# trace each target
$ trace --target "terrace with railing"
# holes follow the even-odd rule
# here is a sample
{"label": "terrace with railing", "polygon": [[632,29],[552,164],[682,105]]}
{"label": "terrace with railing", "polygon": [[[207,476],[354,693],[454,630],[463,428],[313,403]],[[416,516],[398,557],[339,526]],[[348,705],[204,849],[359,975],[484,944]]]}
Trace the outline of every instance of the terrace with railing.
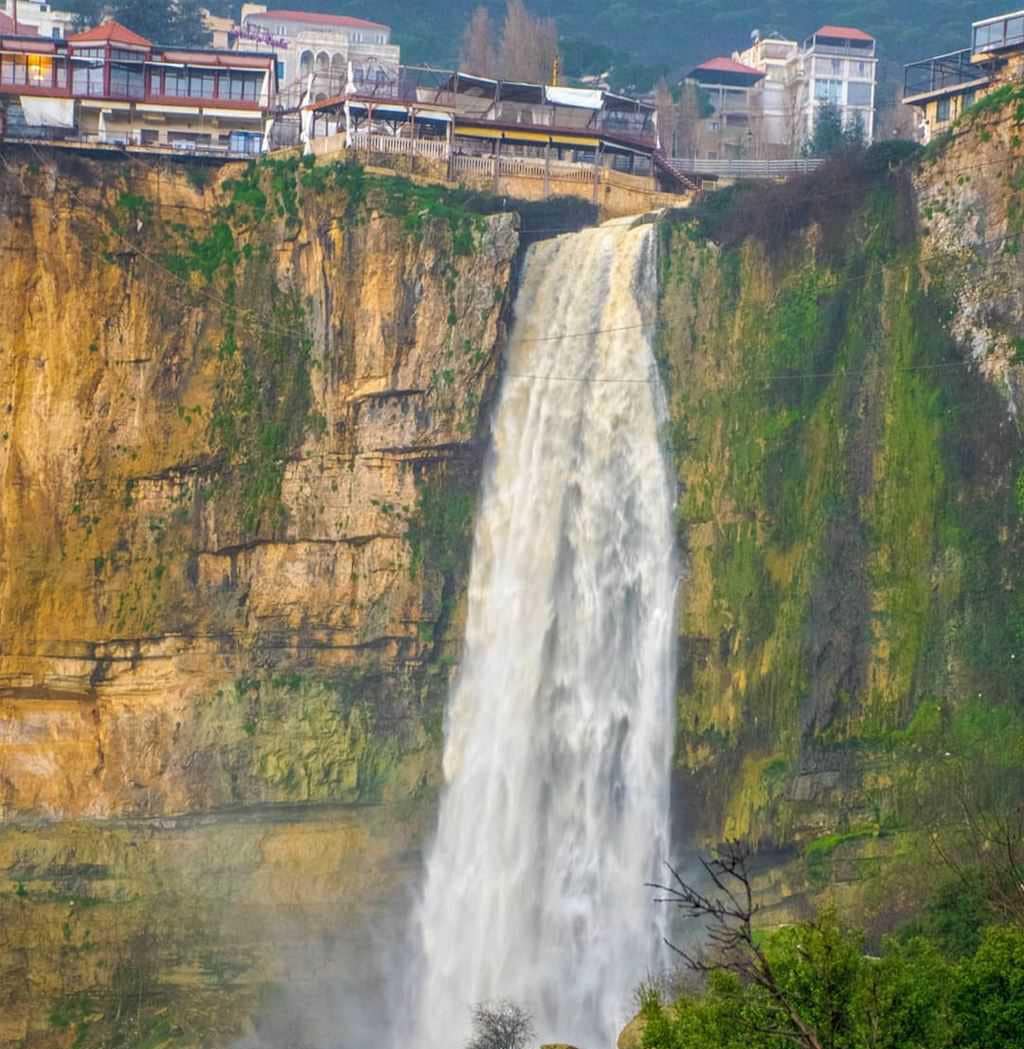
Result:
{"label": "terrace with railing", "polygon": [[904,89],[904,101],[921,100],[931,95],[944,93],[956,88],[985,85],[991,80],[999,65],[998,60],[972,61],[972,49],[964,49],[908,64],[905,68]]}

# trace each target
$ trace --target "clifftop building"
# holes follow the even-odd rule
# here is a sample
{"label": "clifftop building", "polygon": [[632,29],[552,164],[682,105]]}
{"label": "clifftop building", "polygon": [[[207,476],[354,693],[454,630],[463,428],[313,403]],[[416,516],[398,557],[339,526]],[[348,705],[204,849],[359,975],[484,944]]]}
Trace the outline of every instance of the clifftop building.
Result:
{"label": "clifftop building", "polygon": [[280,9],[269,9],[263,4],[244,3],[238,25],[230,25],[221,19],[209,19],[207,25],[214,33],[214,45],[275,53],[278,64],[277,71],[283,97],[295,105],[305,93],[313,76],[313,99],[318,100],[339,95],[346,89],[350,72],[356,87],[396,78],[400,60],[400,48],[392,43],[390,26],[354,17]]}
{"label": "clifftop building", "polygon": [[975,102],[1006,76],[1024,72],[1024,10],[980,20],[972,24],[972,46],[909,64],[905,69],[904,102],[918,111],[918,136],[925,143],[945,131]]}
{"label": "clifftop building", "polygon": [[698,66],[685,78],[700,91],[700,110],[690,145],[699,159],[781,159],[796,156],[813,135],[821,107],[832,103],[839,111],[845,127],[860,125],[867,143],[873,140],[877,60],[875,39],[857,28],[825,25],[801,43],[776,35],[762,36],[755,31],[752,46],[727,58],[715,58]]}
{"label": "clifftop building", "polygon": [[171,152],[184,151],[217,157],[258,153],[263,149],[269,108],[277,88],[274,57],[265,54],[158,46],[111,19],[96,27],[60,40],[29,33],[7,34],[0,25],[0,138],[46,140],[78,147],[112,147]]}

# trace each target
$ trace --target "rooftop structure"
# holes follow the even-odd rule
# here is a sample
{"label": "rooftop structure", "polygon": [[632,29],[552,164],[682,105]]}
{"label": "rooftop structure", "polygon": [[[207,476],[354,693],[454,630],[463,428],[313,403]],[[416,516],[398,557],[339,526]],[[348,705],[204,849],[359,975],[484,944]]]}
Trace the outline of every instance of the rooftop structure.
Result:
{"label": "rooftop structure", "polygon": [[159,47],[111,19],[96,27],[63,40],[0,33],[0,104],[4,112],[0,137],[57,140],[66,144],[136,147],[205,153],[214,156],[260,152],[263,148],[266,116],[277,84],[274,58],[263,53]]}
{"label": "rooftop structure", "polygon": [[602,89],[582,89],[494,79],[461,72],[402,66],[394,78],[355,86],[335,97],[308,105],[311,137],[343,133],[350,144],[356,136],[381,134],[396,139],[439,140],[465,157],[495,156],[594,162],[595,157],[624,170],[650,172],[658,146],[654,104]]}

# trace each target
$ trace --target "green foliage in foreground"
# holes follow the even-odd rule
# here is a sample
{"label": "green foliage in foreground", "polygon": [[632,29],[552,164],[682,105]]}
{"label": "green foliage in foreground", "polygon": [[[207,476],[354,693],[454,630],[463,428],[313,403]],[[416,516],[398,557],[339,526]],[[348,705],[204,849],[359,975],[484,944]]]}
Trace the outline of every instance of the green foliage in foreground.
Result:
{"label": "green foliage in foreground", "polygon": [[[1024,929],[1014,926],[991,926],[981,931],[975,950],[959,959],[951,958],[933,938],[915,934],[886,940],[878,957],[865,954],[861,935],[841,925],[833,911],[825,911],[814,920],[778,931],[765,939],[764,952],[786,999],[806,1025],[817,1033],[822,1049],[1015,1049],[1024,1046]],[[768,991],[755,983],[745,984],[731,972],[713,972],[701,992],[685,994],[670,1002],[659,990],[646,988],[641,996],[644,1049],[782,1049],[795,1044],[783,1006]]]}

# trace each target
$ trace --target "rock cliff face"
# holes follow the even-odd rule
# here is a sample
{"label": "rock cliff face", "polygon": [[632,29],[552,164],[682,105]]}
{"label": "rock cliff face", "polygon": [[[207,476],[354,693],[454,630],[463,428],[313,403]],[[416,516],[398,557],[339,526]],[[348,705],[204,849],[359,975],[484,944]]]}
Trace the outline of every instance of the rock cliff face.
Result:
{"label": "rock cliff face", "polygon": [[[29,151],[0,168],[0,1012],[0,1046],[224,1046],[256,1016],[287,1016],[289,1040],[319,1044],[279,1003],[284,982],[324,1004],[337,998],[337,956],[368,958],[360,930],[410,878],[434,810],[445,693],[458,653],[473,510],[519,242],[515,215],[473,213],[463,197],[350,168],[276,161],[206,179],[174,168],[118,166]],[[1022,440],[1024,97],[1012,82],[916,165],[859,164],[798,185],[710,198],[702,211],[660,221],[660,354],[670,398],[669,441],[681,484],[677,523],[688,574],[681,592],[676,819],[680,846],[745,837],[756,843],[767,920],[787,921],[824,892],[880,928],[918,904],[929,829],[947,818],[957,791],[998,791],[1024,758],[1018,663],[1024,656],[1024,444]]]}
{"label": "rock cliff face", "polygon": [[[457,198],[398,179],[377,180],[348,165],[308,167],[295,158],[217,174],[89,161],[33,150],[0,170],[0,677],[0,1044],[127,1044],[150,1028],[209,1045],[201,990],[219,993],[217,1031],[229,1031],[237,1018],[218,990],[235,983],[247,1009],[267,972],[258,946],[283,909],[335,930],[345,901],[387,892],[421,839],[439,776],[439,743],[447,681],[457,652],[474,501],[483,449],[482,410],[493,393],[518,241],[516,215],[470,213]],[[112,1004],[137,955],[151,985],[128,1031],[126,1006]],[[29,833],[26,820],[60,821]]]}
{"label": "rock cliff face", "polygon": [[682,601],[677,804],[681,840],[751,839],[758,847],[767,920],[787,921],[823,891],[881,928],[919,903],[922,872],[930,866],[926,832],[948,816],[958,788],[979,792],[1024,761],[1024,708],[1020,706],[1018,661],[1024,658],[1022,442],[1020,428],[1024,283],[1020,266],[1022,150],[1020,88],[1010,85],[918,164],[891,173],[886,162],[830,171],[825,178],[763,191],[663,228],[662,353],[672,389],[671,434],[681,485],[679,528],[690,566]]}

